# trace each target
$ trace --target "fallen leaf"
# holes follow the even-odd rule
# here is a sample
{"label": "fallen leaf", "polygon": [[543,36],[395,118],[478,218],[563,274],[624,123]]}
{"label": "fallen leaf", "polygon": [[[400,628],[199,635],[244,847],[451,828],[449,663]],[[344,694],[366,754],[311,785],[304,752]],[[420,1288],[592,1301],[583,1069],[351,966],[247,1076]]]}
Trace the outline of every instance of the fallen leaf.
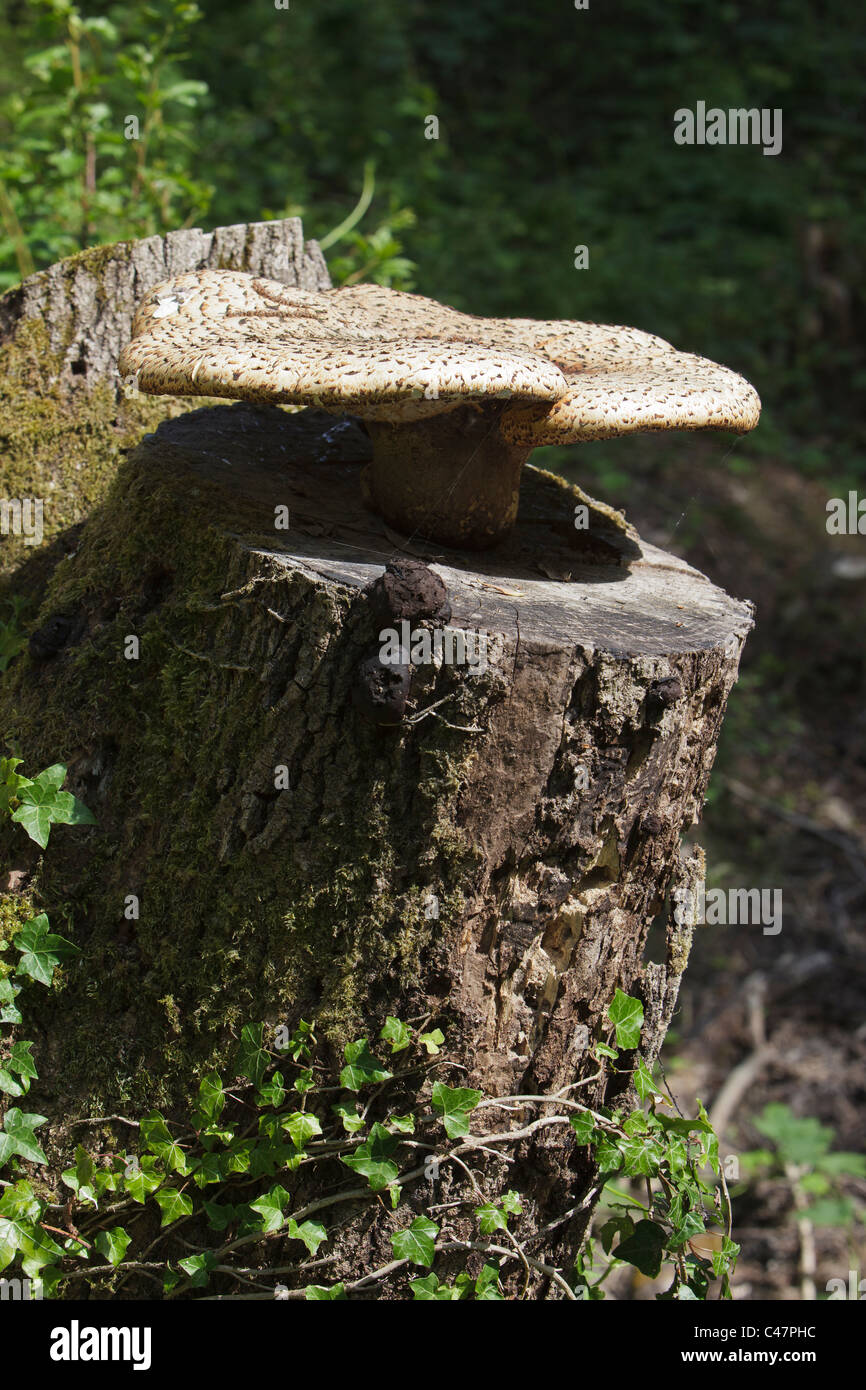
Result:
{"label": "fallen leaf", "polygon": [[494,591],[502,595],[510,597],[516,597],[525,596],[526,591],[511,589],[498,585],[482,582],[482,588]]}

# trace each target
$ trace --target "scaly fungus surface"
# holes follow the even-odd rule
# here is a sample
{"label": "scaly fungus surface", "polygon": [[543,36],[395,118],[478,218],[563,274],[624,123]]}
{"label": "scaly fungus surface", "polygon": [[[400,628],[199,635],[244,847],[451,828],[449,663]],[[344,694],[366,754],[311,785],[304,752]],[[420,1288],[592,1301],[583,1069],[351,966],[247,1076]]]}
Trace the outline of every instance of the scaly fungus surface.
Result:
{"label": "scaly fungus surface", "polygon": [[636,329],[580,322],[482,318],[459,312],[430,299],[369,284],[311,293],[240,272],[204,270],[174,277],[148,293],[135,315],[132,340],[120,355],[119,370],[146,393],[240,398],[262,403],[306,405],[362,419],[374,446],[365,487],[370,504],[395,528],[449,545],[483,550],[506,537],[516,519],[522,468],[534,447],[655,430],[752,430],[760,415],[760,401],[754,388],[735,372]]}

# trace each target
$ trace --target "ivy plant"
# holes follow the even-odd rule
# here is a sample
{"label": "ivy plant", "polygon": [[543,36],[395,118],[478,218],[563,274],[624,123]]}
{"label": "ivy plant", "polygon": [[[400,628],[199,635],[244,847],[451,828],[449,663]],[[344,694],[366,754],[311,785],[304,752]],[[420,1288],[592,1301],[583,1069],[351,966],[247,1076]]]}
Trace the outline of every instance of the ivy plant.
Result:
{"label": "ivy plant", "polygon": [[61,788],[68,772],[65,764],[54,764],[32,779],[16,772],[23,760],[16,757],[0,758],[0,815],[6,812],[13,822],[19,823],[33,841],[43,848],[47,846],[52,825],[59,824],[83,825],[95,823],[95,817],[82,801]]}
{"label": "ivy plant", "polygon": [[[533,1268],[531,1207],[517,1186],[493,1194],[481,1181],[485,1156],[512,1143],[511,1133],[473,1127],[485,1097],[476,1089],[450,1085],[434,1074],[448,1063],[443,1030],[422,1031],[390,1015],[374,1043],[366,1036],[347,1043],[336,1071],[322,1065],[314,1025],[306,1021],[273,1037],[262,1022],[244,1026],[229,1073],[204,1074],[186,1124],[154,1110],[135,1123],[138,1144],[97,1153],[80,1144],[60,1177],[68,1199],[58,1204],[24,1165],[46,1166],[46,1155],[35,1135],[46,1119],[9,1105],[0,1134],[0,1163],[6,1167],[0,1201],[0,1272],[16,1263],[51,1295],[79,1292],[83,1284],[110,1294],[132,1278],[158,1280],[164,1298],[195,1298],[219,1281],[223,1297],[244,1292],[253,1278],[263,1297],[302,1297],[312,1301],[340,1301],[399,1276],[405,1278],[413,1300],[501,1301],[509,1271],[520,1270],[524,1292]],[[704,1297],[714,1278],[726,1283],[737,1248],[726,1234],[718,1257],[707,1261],[689,1243],[712,1222],[725,1222],[724,1197],[699,1171],[718,1166],[717,1143],[702,1108],[694,1121],[662,1113],[664,1097],[642,1059],[635,1073],[636,1107],[627,1112],[592,1108],[570,1097],[570,1088],[546,1099],[545,1119],[573,1132],[575,1146],[591,1150],[613,1208],[599,1236],[610,1266],[629,1262],[652,1277],[668,1263],[672,1281],[665,1297]],[[392,1259],[382,1268],[328,1283],[314,1276],[335,1259],[343,1216],[384,1205],[393,1214]],[[12,938],[24,976],[46,985],[71,947],[36,918]],[[572,1270],[551,1271],[553,1297],[603,1298],[593,1239]],[[1,1059],[0,1084],[12,1101],[23,1098],[37,1074],[30,1043],[16,1041]],[[609,1051],[639,1042],[639,1002],[618,992],[608,1013]],[[449,1167],[458,1186],[444,1209],[427,1210],[430,1173]],[[328,1191],[325,1201],[298,1195],[296,1174],[321,1167],[322,1181],[305,1179],[303,1191]],[[157,1219],[157,1237],[144,1241],[137,1215],[150,1206]],[[613,1177],[643,1183],[646,1202],[613,1187]],[[509,1107],[518,1097],[498,1097],[488,1103]],[[383,1049],[400,1065],[387,1066]]]}

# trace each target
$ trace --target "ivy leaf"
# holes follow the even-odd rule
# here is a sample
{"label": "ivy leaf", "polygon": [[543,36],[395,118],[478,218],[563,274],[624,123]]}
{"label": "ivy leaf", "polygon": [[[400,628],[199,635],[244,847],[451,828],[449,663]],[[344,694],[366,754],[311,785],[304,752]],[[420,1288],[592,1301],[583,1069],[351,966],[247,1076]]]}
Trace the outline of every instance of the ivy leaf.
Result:
{"label": "ivy leaf", "polygon": [[48,1160],[34,1137],[33,1131],[47,1121],[47,1117],[20,1111],[12,1106],[6,1113],[3,1122],[4,1132],[0,1132],[0,1167],[6,1162],[11,1155],[17,1154],[29,1161],[47,1165]]}
{"label": "ivy leaf", "polygon": [[239,1074],[249,1079],[256,1087],[260,1087],[262,1081],[270,1060],[268,1052],[263,1048],[264,1023],[248,1024],[243,1027],[235,1064]]}
{"label": "ivy leaf", "polygon": [[695,1293],[698,1301],[706,1301],[709,1284],[709,1273],[687,1260],[686,1265],[688,1274],[687,1285]]}
{"label": "ivy leaf", "polygon": [[648,1068],[643,1058],[640,1058],[633,1077],[635,1089],[641,1101],[645,1101],[652,1096],[656,1096],[665,1099],[664,1094],[656,1085]]}
{"label": "ivy leaf", "polygon": [[[42,1269],[47,1265],[55,1264],[63,1255],[63,1249],[37,1224],[15,1222],[17,1229],[17,1251],[24,1274],[31,1279],[38,1277]],[[4,1243],[0,1234],[0,1246]]]}
{"label": "ivy leaf", "polygon": [[166,1227],[184,1216],[190,1215],[193,1210],[192,1199],[172,1185],[165,1185],[154,1193],[154,1199],[160,1207],[162,1214],[161,1227]]}
{"label": "ivy leaf", "polygon": [[640,1040],[641,1029],[644,1018],[643,1007],[640,1000],[627,995],[617,987],[613,1000],[607,1009],[607,1018],[615,1025],[617,1046],[627,1050],[637,1047]]}
{"label": "ivy leaf", "polygon": [[330,1287],[326,1286],[310,1285],[306,1286],[305,1295],[307,1301],[347,1301],[344,1285],[340,1282]]}
{"label": "ivy leaf", "polygon": [[22,1097],[26,1092],[25,1088],[18,1082],[8,1070],[0,1067],[0,1090],[15,1098]]}
{"label": "ivy leaf", "polygon": [[229,1173],[244,1173],[250,1170],[253,1151],[256,1147],[256,1141],[252,1139],[234,1140],[227,1150],[224,1160]]}
{"label": "ivy leaf", "polygon": [[469,1115],[477,1106],[481,1098],[481,1092],[473,1089],[463,1088],[451,1088],[441,1082],[436,1082],[433,1087],[432,1096],[432,1104],[443,1116],[443,1121],[447,1136],[452,1139],[462,1137],[469,1132]]}
{"label": "ivy leaf", "polygon": [[660,1225],[649,1220],[641,1220],[636,1224],[633,1234],[619,1244],[614,1253],[615,1257],[633,1265],[648,1278],[655,1278],[660,1271],[666,1240],[666,1233]]}
{"label": "ivy leaf", "polygon": [[279,1052],[290,1052],[293,1060],[297,1063],[302,1057],[307,1058],[311,1055],[311,1044],[315,1043],[315,1037],[312,1024],[301,1020],[291,1038],[286,1038],[287,1028],[278,1029],[278,1038],[275,1044],[275,1050]]}
{"label": "ivy leaf", "polygon": [[17,773],[16,768],[23,762],[21,758],[11,757],[9,758],[0,758],[0,813],[9,811],[11,801],[17,799],[22,788],[32,785],[31,779]]}
{"label": "ivy leaf", "polygon": [[47,915],[43,913],[27,922],[14,936],[13,945],[21,954],[16,970],[17,975],[24,975],[50,986],[56,966],[78,952],[78,948],[72,943],[49,931],[49,923]]}
{"label": "ivy leaf", "polygon": [[578,1144],[583,1145],[593,1142],[593,1136],[595,1132],[595,1124],[594,1117],[586,1112],[576,1112],[569,1117],[569,1123],[575,1133]]}
{"label": "ivy leaf", "polygon": [[499,1270],[493,1264],[485,1264],[475,1282],[475,1289],[476,1299],[480,1301],[504,1301],[503,1297],[499,1290]]}
{"label": "ivy leaf", "polygon": [[367,1039],[363,1038],[346,1045],[344,1052],[346,1064],[340,1072],[340,1084],[347,1090],[358,1091],[363,1085],[389,1079],[392,1074],[370,1053]]}
{"label": "ivy leaf", "polygon": [[439,1226],[424,1216],[417,1216],[408,1227],[391,1235],[391,1245],[396,1259],[408,1259],[411,1263],[427,1267],[432,1263],[435,1255],[435,1239],[439,1232]]}
{"label": "ivy leaf", "polygon": [[617,1050],[602,1042],[597,1042],[594,1049],[595,1053],[598,1058],[607,1058],[615,1061],[619,1055]]}
{"label": "ivy leaf", "polygon": [[655,1176],[664,1157],[664,1151],[657,1143],[642,1136],[635,1136],[622,1143],[621,1151],[626,1173],[633,1177],[648,1177]]}
{"label": "ivy leaf", "polygon": [[415,1133],[415,1117],[410,1113],[402,1116],[396,1115],[389,1116],[387,1123],[390,1128],[401,1133]]}
{"label": "ivy leaf", "polygon": [[116,1268],[122,1261],[132,1238],[123,1228],[118,1226],[108,1231],[100,1231],[96,1237],[94,1243],[98,1251],[107,1258],[110,1264]]}
{"label": "ivy leaf", "polygon": [[380,1034],[380,1039],[389,1043],[393,1054],[408,1047],[411,1041],[411,1032],[405,1023],[393,1016],[388,1016]]}
{"label": "ivy leaf", "polygon": [[38,1224],[44,1209],[43,1205],[34,1195],[28,1183],[22,1181],[4,1191],[0,1204],[0,1274],[18,1256],[25,1275],[31,1278],[37,1277],[44,1266],[54,1264],[63,1255],[63,1251]]}
{"label": "ivy leaf", "polygon": [[189,1171],[189,1164],[186,1153],[171,1134],[163,1117],[159,1112],[153,1112],[140,1121],[140,1134],[142,1141],[150,1152],[162,1160],[168,1171],[175,1171],[185,1176]]}
{"label": "ivy leaf", "polygon": [[270,1233],[280,1229],[285,1221],[285,1212],[290,1200],[290,1195],[281,1185],[275,1185],[270,1191],[249,1204],[251,1209],[259,1213],[262,1219],[259,1229],[264,1233]]}
{"label": "ivy leaf", "polygon": [[669,1236],[668,1245],[671,1250],[678,1250],[690,1240],[705,1233],[705,1223],[698,1211],[692,1210],[682,1214],[673,1233]]}
{"label": "ivy leaf", "polygon": [[211,1271],[217,1263],[217,1256],[215,1251],[205,1251],[201,1253],[186,1257],[179,1260],[179,1266],[188,1276],[190,1287],[204,1287],[209,1281],[209,1276]]}
{"label": "ivy leaf", "polygon": [[711,1259],[714,1275],[717,1278],[730,1269],[732,1263],[740,1253],[740,1246],[728,1237],[724,1235],[721,1249],[712,1252]]}
{"label": "ivy leaf", "polygon": [[4,1216],[0,1216],[0,1274],[4,1271],[17,1255],[19,1248],[19,1225],[17,1221]]}
{"label": "ivy leaf", "polygon": [[219,1074],[215,1071],[211,1071],[200,1081],[198,1097],[198,1107],[195,1119],[202,1121],[199,1127],[203,1128],[205,1124],[215,1125],[219,1118],[225,1106],[225,1091]]}
{"label": "ivy leaf", "polygon": [[305,1112],[295,1112],[290,1115],[282,1117],[280,1122],[283,1129],[287,1130],[296,1150],[301,1151],[310,1138],[321,1135],[322,1131],[320,1123],[316,1116]]}
{"label": "ivy leaf", "polygon": [[667,1164],[672,1178],[676,1181],[680,1179],[689,1167],[689,1154],[687,1142],[681,1137],[676,1135],[667,1140]]}
{"label": "ivy leaf", "polygon": [[595,1153],[599,1168],[602,1173],[618,1171],[623,1165],[623,1156],[617,1144],[610,1137],[604,1136],[597,1145]]}
{"label": "ivy leaf", "polygon": [[94,1166],[92,1158],[80,1144],[75,1151],[75,1166],[68,1169],[61,1174],[62,1181],[75,1192],[80,1201],[91,1202],[96,1208],[98,1204],[93,1182],[94,1178]]}
{"label": "ivy leaf", "polygon": [[20,1180],[9,1187],[4,1189],[0,1198],[0,1215],[11,1220],[23,1220],[33,1222],[40,1218],[44,1209],[41,1201],[36,1197],[28,1180]]}
{"label": "ivy leaf", "polygon": [[201,1159],[194,1162],[192,1175],[194,1182],[201,1189],[208,1185],[223,1182],[227,1176],[226,1167],[223,1155],[210,1152],[203,1155]]}
{"label": "ivy leaf", "polygon": [[162,1174],[155,1171],[155,1159],[145,1157],[141,1160],[141,1164],[133,1167],[129,1165],[124,1175],[123,1187],[125,1192],[140,1205],[144,1205],[147,1199],[160,1185],[162,1181]]}
{"label": "ivy leaf", "polygon": [[429,1055],[436,1055],[440,1052],[441,1047],[445,1040],[444,1035],[441,1030],[437,1028],[427,1033],[421,1034],[418,1040],[420,1044],[424,1046]]}
{"label": "ivy leaf", "polygon": [[266,1143],[258,1142],[251,1149],[249,1170],[251,1178],[261,1176],[272,1176],[281,1170],[294,1171],[299,1167],[304,1156],[303,1151],[296,1150],[288,1145],[278,1142]]}
{"label": "ivy leaf", "polygon": [[614,1238],[618,1235],[623,1240],[628,1239],[634,1232],[634,1223],[630,1216],[624,1214],[609,1219],[601,1228],[600,1235],[603,1249],[606,1254],[610,1254]]}
{"label": "ivy leaf", "polygon": [[399,1141],[383,1125],[376,1123],[372,1128],[368,1139],[357,1148],[351,1156],[343,1156],[341,1160],[343,1164],[367,1179],[372,1191],[381,1190],[393,1183],[399,1175],[399,1169],[391,1159]]}
{"label": "ivy leaf", "polygon": [[719,1146],[718,1137],[715,1133],[704,1106],[699,1099],[697,1103],[699,1120],[694,1123],[696,1129],[700,1129],[706,1136],[706,1149],[705,1153],[706,1161],[717,1175],[720,1171]]}
{"label": "ivy leaf", "polygon": [[426,1276],[411,1281],[410,1286],[414,1300],[420,1301],[458,1301],[461,1297],[461,1289],[441,1284],[436,1274],[431,1273]]}
{"label": "ivy leaf", "polygon": [[22,1016],[15,1003],[15,999],[21,991],[21,986],[6,978],[0,978],[0,1023],[21,1024]]}
{"label": "ivy leaf", "polygon": [[512,1190],[508,1190],[501,1196],[501,1204],[504,1211],[511,1215],[519,1215],[522,1211],[522,1202],[519,1194]]}
{"label": "ivy leaf", "polygon": [[358,1116],[356,1107],[350,1107],[346,1102],[336,1102],[331,1108],[333,1112],[340,1116],[345,1132],[354,1133],[364,1128],[365,1122]]}
{"label": "ivy leaf", "polygon": [[9,1070],[24,1078],[33,1079],[38,1078],[38,1072],[30,1051],[33,1046],[32,1041],[19,1041],[13,1045],[10,1056],[6,1064]]}
{"label": "ivy leaf", "polygon": [[484,1235],[490,1235],[499,1229],[507,1229],[507,1217],[499,1206],[488,1202],[474,1209],[475,1215],[479,1217],[480,1232]]}
{"label": "ivy leaf", "polygon": [[302,1240],[311,1255],[315,1256],[320,1245],[328,1240],[327,1230],[321,1224],[307,1220],[300,1225],[293,1218],[289,1218],[288,1232],[289,1238]]}
{"label": "ivy leaf", "polygon": [[674,1116],[658,1115],[656,1117],[662,1129],[667,1133],[672,1133],[680,1135],[686,1138],[693,1133],[701,1133],[712,1132],[712,1127],[706,1118],[697,1118],[691,1119]]}
{"label": "ivy leaf", "polygon": [[270,1080],[262,1083],[255,1101],[260,1106],[271,1106],[276,1109],[283,1103],[286,1094],[283,1075],[276,1070]]}
{"label": "ivy leaf", "polygon": [[21,824],[30,838],[43,848],[47,845],[52,824],[95,824],[95,818],[88,808],[70,793],[61,791],[60,787],[65,779],[67,770],[66,765],[56,764],[41,773],[27,786],[19,789],[19,804],[10,819]]}
{"label": "ivy leaf", "polygon": [[205,1200],[203,1205],[210,1227],[218,1232],[222,1232],[237,1219],[240,1209],[232,1204],[213,1202]]}

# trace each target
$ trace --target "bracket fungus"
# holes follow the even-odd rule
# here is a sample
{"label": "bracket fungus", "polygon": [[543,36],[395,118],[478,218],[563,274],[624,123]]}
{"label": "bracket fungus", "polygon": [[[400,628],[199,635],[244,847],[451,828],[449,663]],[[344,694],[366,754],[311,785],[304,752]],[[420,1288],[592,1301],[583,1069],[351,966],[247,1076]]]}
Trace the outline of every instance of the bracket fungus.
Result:
{"label": "bracket fungus", "polygon": [[612,437],[637,431],[722,429],[742,433],[757,425],[761,405],[756,391],[738,374],[640,330],[589,323],[474,317],[424,297],[366,284],[312,293],[240,272],[204,270],[173,277],[146,295],[135,316],[132,341],[121,353],[118,369],[145,393],[240,398],[261,403],[306,405],[361,419],[372,440],[373,456],[364,484],[368,501],[394,528],[453,546],[483,549],[506,537],[516,519],[522,466],[536,446]]}

